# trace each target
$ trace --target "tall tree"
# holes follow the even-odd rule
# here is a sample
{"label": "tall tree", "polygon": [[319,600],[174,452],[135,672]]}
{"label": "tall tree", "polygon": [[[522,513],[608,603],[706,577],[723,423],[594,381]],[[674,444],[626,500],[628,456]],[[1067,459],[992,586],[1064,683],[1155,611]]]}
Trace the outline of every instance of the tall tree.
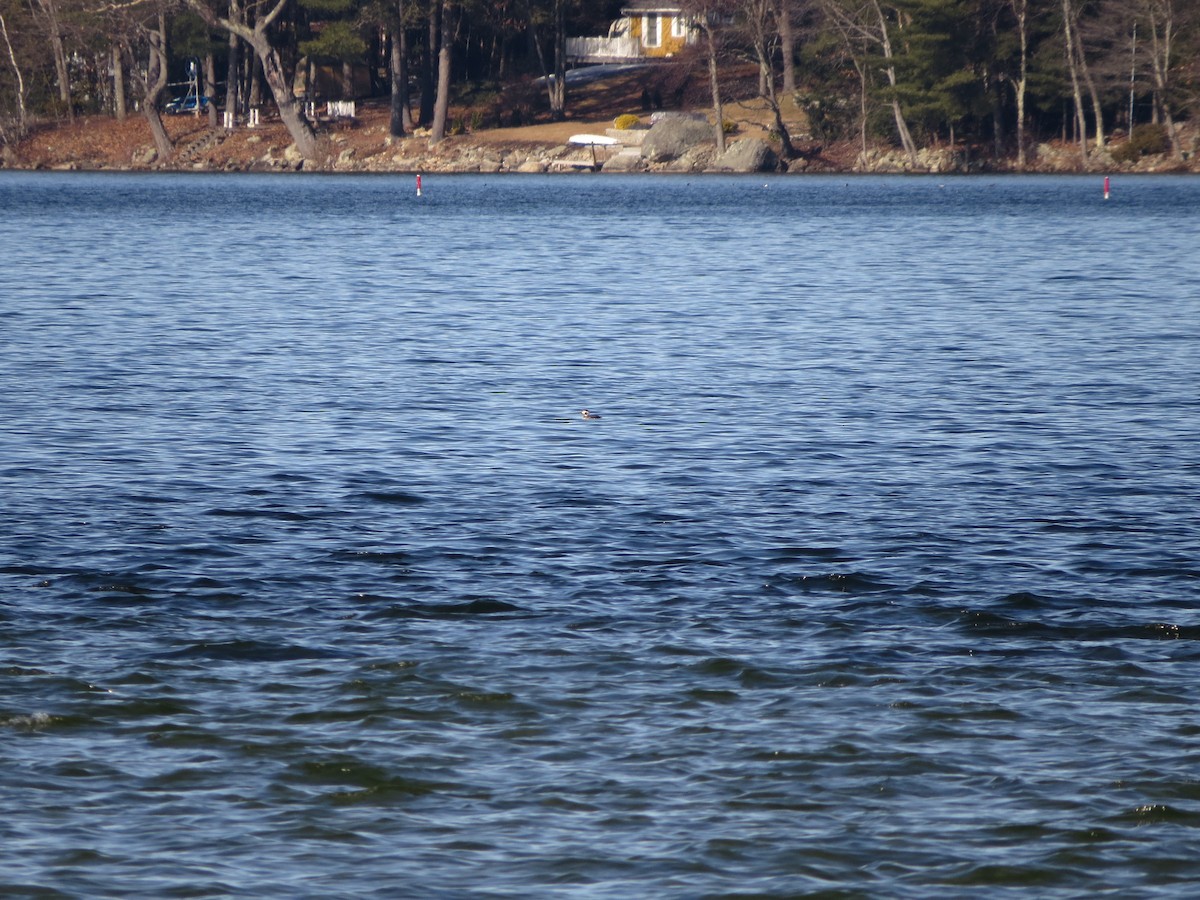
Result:
{"label": "tall tree", "polygon": [[220,28],[239,37],[252,47],[262,66],[263,75],[275,101],[281,119],[304,159],[319,164],[326,162],[328,155],[324,142],[319,139],[297,103],[272,29],[288,9],[292,0],[275,0],[274,5],[256,18],[252,25],[218,12],[204,0],[187,0],[188,5],[198,13],[210,26]]}
{"label": "tall tree", "polygon": [[780,137],[782,157],[786,160],[794,159],[796,154],[790,138],[790,134],[784,121],[775,86],[776,79],[774,70],[775,44],[778,29],[777,20],[778,11],[773,0],[741,0],[740,17],[747,27],[749,39],[758,65],[760,95],[767,103],[773,114],[776,130]]}
{"label": "tall tree", "polygon": [[35,0],[35,7],[51,48],[56,75],[60,103],[69,121],[74,121],[74,108],[64,32],[64,28],[58,0]]}
{"label": "tall tree", "polygon": [[1182,161],[1182,149],[1173,111],[1174,97],[1174,87],[1171,77],[1177,18],[1176,5],[1179,0],[1140,0],[1139,11],[1144,18],[1150,34],[1151,46],[1150,66],[1154,84],[1156,109],[1166,128],[1174,156]]}
{"label": "tall tree", "polygon": [[891,109],[897,136],[905,152],[915,164],[917,157],[917,150],[900,99],[896,52],[891,34],[903,20],[899,10],[891,6],[887,12],[878,0],[824,0],[824,8],[827,14],[834,19],[847,41],[847,50],[852,54],[861,54],[869,48],[874,53],[863,58],[864,69],[869,65],[877,66],[883,72],[889,87],[887,100]]}
{"label": "tall tree", "polygon": [[778,32],[782,65],[782,89],[785,94],[793,94],[796,90],[796,77],[795,54],[796,42],[794,22],[796,0],[776,0],[775,16],[778,23]]}
{"label": "tall tree", "polygon": [[[157,154],[156,161],[160,165],[169,161],[173,155],[174,147],[163,123],[159,109],[162,95],[168,83],[167,22],[165,10],[159,6],[140,9],[141,15],[134,21],[132,30],[127,33],[131,53],[140,45],[145,49],[147,60],[145,67],[131,66],[131,71],[140,86],[142,114],[149,126]],[[135,13],[139,11],[139,7],[133,7]]]}
{"label": "tall tree", "polygon": [[1079,61],[1081,54],[1076,33],[1076,22],[1072,0],[1062,0],[1063,29],[1065,44],[1065,57],[1072,86],[1075,120],[1082,164],[1086,166],[1088,161],[1087,130],[1082,94]]}
{"label": "tall tree", "polygon": [[734,0],[686,0],[680,7],[691,22],[699,28],[704,38],[704,49],[708,70],[715,141],[718,153],[725,153],[726,144],[719,65],[726,37],[726,24],[731,21],[734,9]]}
{"label": "tall tree", "polygon": [[114,44],[111,50],[111,64],[113,80],[114,115],[118,121],[124,121],[127,115],[124,59],[119,44]]}
{"label": "tall tree", "polygon": [[409,73],[407,35],[404,0],[397,0],[397,21],[389,26],[391,43],[389,61],[390,93],[390,112],[389,133],[394,137],[400,137],[413,128],[408,81]]}
{"label": "tall tree", "polygon": [[[2,13],[0,13],[0,35],[3,39],[7,53],[8,60],[13,70],[15,78],[15,96],[18,110],[16,133],[11,137],[4,133],[0,133],[0,138],[5,143],[16,143],[12,138],[18,139],[24,135],[28,127],[26,103],[26,89],[22,69],[12,44],[7,23]],[[3,126],[3,116],[0,116],[0,126]]]}
{"label": "tall tree", "polygon": [[[227,115],[232,114],[236,117],[242,97],[239,87],[241,83],[241,40],[235,31],[231,30],[228,33],[228,56],[226,72],[225,109]],[[243,15],[240,0],[230,0],[228,9],[230,21],[241,23]]]}
{"label": "tall tree", "polygon": [[437,83],[430,137],[430,144],[434,145],[441,142],[445,136],[447,125],[452,72],[452,51],[454,40],[454,17],[455,9],[453,0],[440,0],[440,30],[437,57]]}
{"label": "tall tree", "polygon": [[1026,98],[1028,85],[1029,37],[1029,0],[1005,0],[1014,16],[1019,50],[1018,69],[1014,84],[1016,109],[1017,147],[1018,158],[1017,165],[1018,171],[1024,171],[1027,165],[1026,146]]}

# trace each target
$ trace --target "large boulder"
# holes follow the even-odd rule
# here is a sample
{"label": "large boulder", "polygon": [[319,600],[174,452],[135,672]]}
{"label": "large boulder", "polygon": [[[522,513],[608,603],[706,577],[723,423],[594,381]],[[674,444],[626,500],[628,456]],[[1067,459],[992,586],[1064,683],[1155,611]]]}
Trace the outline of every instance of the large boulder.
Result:
{"label": "large boulder", "polygon": [[625,148],[605,161],[601,167],[601,171],[607,173],[616,173],[639,172],[645,170],[645,163],[636,147]]}
{"label": "large boulder", "polygon": [[650,163],[660,163],[679,158],[695,146],[714,140],[712,126],[702,117],[679,115],[669,115],[662,118],[653,125],[647,134],[641,146],[641,155]]}
{"label": "large boulder", "polygon": [[717,157],[712,166],[712,171],[743,173],[749,173],[775,170],[778,165],[776,154],[768,143],[763,138],[749,137],[738,141],[729,146],[724,154]]}

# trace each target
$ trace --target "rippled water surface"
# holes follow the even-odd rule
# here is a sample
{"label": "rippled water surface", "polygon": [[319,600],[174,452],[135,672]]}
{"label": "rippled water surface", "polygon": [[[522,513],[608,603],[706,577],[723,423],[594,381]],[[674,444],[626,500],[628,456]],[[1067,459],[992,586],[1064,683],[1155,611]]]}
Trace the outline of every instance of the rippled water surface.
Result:
{"label": "rippled water surface", "polygon": [[1106,203],[1099,179],[432,178],[419,200],[406,178],[0,175],[0,893],[34,897],[656,897],[1192,896],[1200,887],[1200,393],[1200,180],[1115,178]]}

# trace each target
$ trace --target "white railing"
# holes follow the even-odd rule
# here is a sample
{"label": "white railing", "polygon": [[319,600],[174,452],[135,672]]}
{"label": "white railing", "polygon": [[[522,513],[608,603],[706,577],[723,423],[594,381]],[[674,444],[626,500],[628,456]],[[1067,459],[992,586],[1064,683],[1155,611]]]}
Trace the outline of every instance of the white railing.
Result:
{"label": "white railing", "polygon": [[642,55],[638,41],[628,36],[620,37],[568,37],[566,44],[566,57],[573,62],[598,62],[616,60],[639,59]]}
{"label": "white railing", "polygon": [[356,114],[355,100],[340,100],[338,101],[328,101],[327,115],[332,118],[354,118]]}

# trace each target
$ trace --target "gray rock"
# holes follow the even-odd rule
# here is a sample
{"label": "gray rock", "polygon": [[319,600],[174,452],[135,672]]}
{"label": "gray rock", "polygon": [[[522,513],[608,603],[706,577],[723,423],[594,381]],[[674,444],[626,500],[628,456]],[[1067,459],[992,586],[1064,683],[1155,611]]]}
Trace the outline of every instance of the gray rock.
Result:
{"label": "gray rock", "polygon": [[132,163],[136,166],[147,166],[152,164],[156,161],[158,154],[152,145],[147,147],[141,147],[134,151],[132,158]]}
{"label": "gray rock", "polygon": [[653,163],[660,163],[675,159],[685,154],[689,149],[707,142],[714,141],[713,128],[707,121],[691,117],[677,116],[669,116],[660,120],[650,129],[641,146],[641,154],[647,160]]}
{"label": "gray rock", "polygon": [[604,162],[601,167],[601,171],[607,173],[619,173],[643,171],[645,164],[637,148],[630,148],[614,155]]}
{"label": "gray rock", "polygon": [[703,172],[711,166],[716,155],[715,146],[701,145],[690,149],[677,159],[667,163],[663,167],[663,171],[673,173],[686,173]]}
{"label": "gray rock", "polygon": [[763,138],[749,137],[738,141],[727,148],[726,152],[718,157],[712,165],[712,170],[741,173],[748,173],[774,170],[778,163],[776,155],[768,143]]}

